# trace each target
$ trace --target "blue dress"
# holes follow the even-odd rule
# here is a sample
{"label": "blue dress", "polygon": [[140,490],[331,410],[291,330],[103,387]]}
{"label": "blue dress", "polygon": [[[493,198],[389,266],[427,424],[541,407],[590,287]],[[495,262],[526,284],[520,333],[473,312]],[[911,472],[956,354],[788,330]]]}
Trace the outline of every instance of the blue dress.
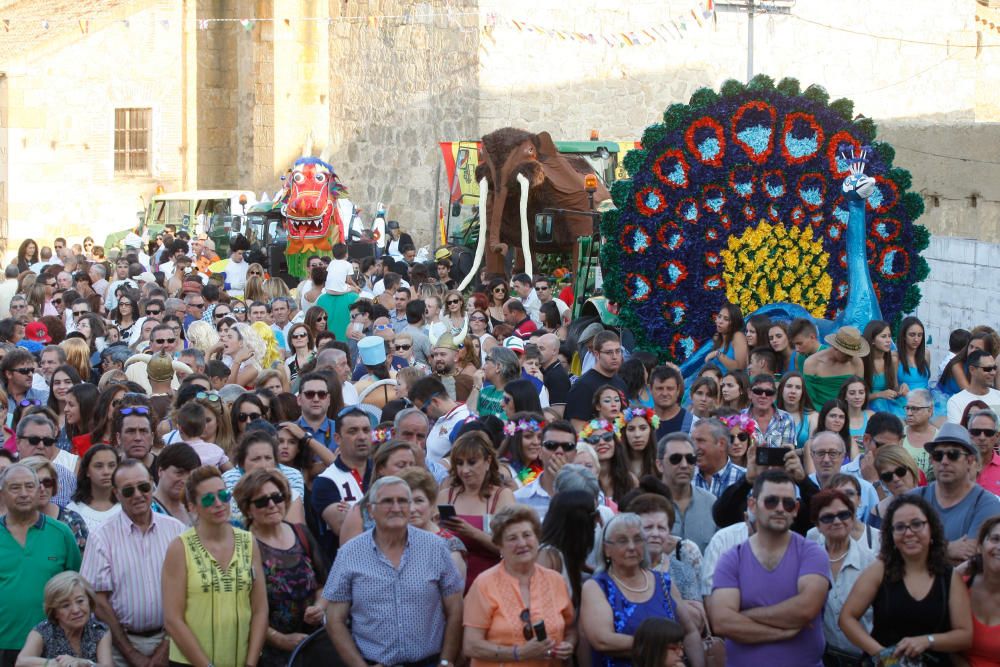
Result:
{"label": "blue dress", "polygon": [[[601,571],[593,577],[604,593],[613,612],[615,633],[633,636],[640,625],[646,618],[657,617],[677,620],[676,609],[670,593],[671,580],[668,572],[653,572],[655,588],[650,598],[643,603],[636,603],[627,599],[606,571]],[[592,650],[592,664],[596,667],[631,667],[632,663],[630,657],[614,657]]]}
{"label": "blue dress", "polygon": [[[897,399],[880,398],[872,399],[869,403],[869,409],[877,412],[881,411],[888,412],[902,419],[905,419],[905,397],[897,397]],[[883,391],[888,388],[885,373],[873,374],[872,382],[871,393],[875,393]]]}
{"label": "blue dress", "polygon": [[711,363],[717,366],[724,374],[729,372],[729,369],[719,360],[719,356],[724,356],[734,359],[734,347],[731,340],[727,346],[727,347],[719,350],[719,355],[712,359]]}
{"label": "blue dress", "polygon": [[901,362],[897,367],[897,377],[900,385],[906,384],[910,391],[917,389],[928,389],[930,384],[930,372],[929,368],[925,373],[920,373],[916,366],[904,366]]}

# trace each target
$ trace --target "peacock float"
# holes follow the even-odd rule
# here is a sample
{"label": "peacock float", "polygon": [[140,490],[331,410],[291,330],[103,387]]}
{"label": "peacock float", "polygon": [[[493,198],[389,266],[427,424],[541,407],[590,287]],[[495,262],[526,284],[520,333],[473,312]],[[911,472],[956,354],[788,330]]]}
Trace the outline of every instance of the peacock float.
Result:
{"label": "peacock float", "polygon": [[915,221],[923,212],[922,197],[909,191],[910,173],[893,165],[894,151],[888,143],[876,141],[876,126],[869,118],[853,116],[853,103],[843,98],[830,102],[826,91],[815,85],[802,92],[794,79],[774,80],[761,74],[746,85],[730,80],[718,91],[699,89],[687,105],[675,104],[666,110],[662,122],[648,127],[642,138],[642,149],[631,151],[623,162],[631,178],[614,183],[612,195],[616,208],[604,214],[601,225],[604,242],[601,257],[607,297],[620,305],[623,324],[636,333],[639,345],[681,365],[686,376],[696,371],[710,345],[714,315],[726,301],[739,305],[746,318],[760,311],[779,321],[808,316],[823,334],[845,323],[861,328],[872,318],[896,322],[919,305],[919,284],[930,272],[920,253],[929,244],[929,232]]}

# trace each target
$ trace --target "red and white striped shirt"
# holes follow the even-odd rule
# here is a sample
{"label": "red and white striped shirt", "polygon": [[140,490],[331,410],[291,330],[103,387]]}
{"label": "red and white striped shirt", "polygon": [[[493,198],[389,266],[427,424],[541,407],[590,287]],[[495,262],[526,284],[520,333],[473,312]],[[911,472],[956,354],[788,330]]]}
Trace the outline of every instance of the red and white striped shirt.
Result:
{"label": "red and white striped shirt", "polygon": [[80,572],[92,585],[96,591],[109,593],[111,606],[118,620],[127,631],[144,632],[162,628],[164,623],[162,606],[161,573],[167,549],[171,541],[187,530],[185,525],[169,516],[152,513],[152,523],[145,533],[122,511],[89,537]]}

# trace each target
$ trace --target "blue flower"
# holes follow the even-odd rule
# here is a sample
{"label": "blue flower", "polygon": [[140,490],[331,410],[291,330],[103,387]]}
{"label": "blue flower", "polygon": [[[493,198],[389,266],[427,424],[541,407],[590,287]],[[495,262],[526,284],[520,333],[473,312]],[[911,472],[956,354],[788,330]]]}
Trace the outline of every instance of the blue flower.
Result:
{"label": "blue flower", "polygon": [[703,160],[708,161],[714,160],[719,154],[721,146],[719,140],[713,136],[706,139],[697,146]]}
{"label": "blue flower", "polygon": [[790,155],[794,158],[800,158],[817,153],[818,148],[816,135],[800,138],[796,138],[787,133],[784,141]]}
{"label": "blue flower", "polygon": [[816,187],[802,188],[799,193],[802,199],[807,203],[814,206],[819,206],[823,203],[820,188]]}
{"label": "blue flower", "polygon": [[769,147],[772,131],[771,127],[760,125],[748,127],[737,133],[738,138],[745,144],[750,146],[753,151],[758,154],[764,153]]}

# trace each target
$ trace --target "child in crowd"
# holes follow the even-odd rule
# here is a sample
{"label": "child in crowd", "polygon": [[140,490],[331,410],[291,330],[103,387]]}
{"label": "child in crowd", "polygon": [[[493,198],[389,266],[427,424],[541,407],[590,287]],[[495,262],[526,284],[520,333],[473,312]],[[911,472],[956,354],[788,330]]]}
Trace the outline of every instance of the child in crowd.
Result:
{"label": "child in crowd", "polygon": [[201,436],[205,433],[206,420],[210,416],[207,410],[201,405],[193,401],[185,404],[178,411],[176,421],[183,441],[192,447],[199,456],[203,465],[217,466],[222,471],[227,471],[233,467],[223,449],[216,444],[204,441]]}
{"label": "child in crowd", "polygon": [[767,347],[757,347],[750,352],[748,373],[751,378],[762,374],[777,375],[777,356],[774,351]]}
{"label": "child in crowd", "polygon": [[209,378],[210,383],[212,390],[218,391],[227,384],[230,373],[229,367],[223,362],[219,360],[210,360],[206,365],[206,374]]}
{"label": "child in crowd", "polygon": [[360,292],[360,288],[356,283],[354,277],[355,269],[351,262],[347,260],[348,250],[346,244],[338,243],[332,249],[334,259],[330,263],[327,269],[327,279],[325,285],[325,292],[332,295],[341,295],[351,292]]}

